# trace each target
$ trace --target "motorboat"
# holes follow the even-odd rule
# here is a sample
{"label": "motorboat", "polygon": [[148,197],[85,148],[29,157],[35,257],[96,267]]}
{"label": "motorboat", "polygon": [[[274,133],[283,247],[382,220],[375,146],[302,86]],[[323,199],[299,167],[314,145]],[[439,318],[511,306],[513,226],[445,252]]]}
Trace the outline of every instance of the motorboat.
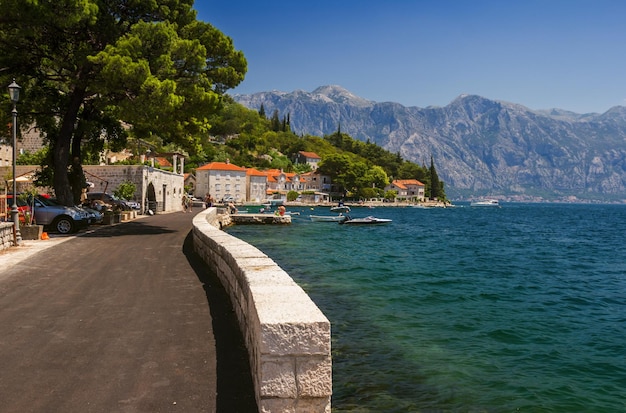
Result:
{"label": "motorboat", "polygon": [[370,216],[363,218],[351,218],[344,215],[344,220],[340,221],[340,224],[358,225],[362,225],[385,224],[390,223],[393,221],[390,219],[378,218]]}
{"label": "motorboat", "polygon": [[486,200],[471,202],[470,206],[475,207],[500,207],[499,200],[490,199]]}
{"label": "motorboat", "polygon": [[326,215],[325,216],[319,215],[310,215],[310,217],[311,221],[316,222],[340,222],[346,219],[346,217],[342,215],[334,215],[330,216]]}
{"label": "motorboat", "polygon": [[351,211],[350,207],[346,205],[338,205],[340,206],[331,207],[330,210],[332,212],[342,213],[346,213]]}

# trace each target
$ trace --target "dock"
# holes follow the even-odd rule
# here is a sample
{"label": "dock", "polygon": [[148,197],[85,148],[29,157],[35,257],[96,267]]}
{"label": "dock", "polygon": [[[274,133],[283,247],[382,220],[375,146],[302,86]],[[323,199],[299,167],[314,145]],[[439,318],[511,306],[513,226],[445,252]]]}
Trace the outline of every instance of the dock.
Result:
{"label": "dock", "polygon": [[233,224],[240,225],[284,225],[291,224],[291,215],[286,215],[280,216],[280,215],[257,213],[240,213],[236,214],[231,214],[230,218]]}

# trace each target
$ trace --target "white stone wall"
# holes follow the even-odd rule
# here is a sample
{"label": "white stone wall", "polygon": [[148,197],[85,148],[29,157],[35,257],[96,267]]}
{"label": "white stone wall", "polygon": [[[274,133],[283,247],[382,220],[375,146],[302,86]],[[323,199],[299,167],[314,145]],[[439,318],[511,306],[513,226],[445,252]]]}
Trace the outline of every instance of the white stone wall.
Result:
{"label": "white stone wall", "polygon": [[[122,182],[129,181],[135,183],[136,191],[133,200],[139,202],[142,207],[141,214],[148,198],[148,185],[153,184],[155,200],[158,206],[156,212],[172,212],[182,210],[182,195],[184,191],[184,175],[142,165],[84,165],[83,169],[85,173],[86,180],[94,184],[93,192],[104,192],[113,193]],[[40,169],[35,165],[16,165],[16,176]],[[0,167],[0,176],[11,176],[13,170],[8,167]],[[17,192],[21,191],[21,183],[18,183]]]}
{"label": "white stone wall", "polygon": [[330,322],[302,289],[294,282],[292,278],[269,257],[256,248],[216,228],[217,217],[215,208],[210,208],[194,216],[193,225],[194,249],[216,273],[229,295],[247,346],[259,412],[325,412],[331,412],[332,378],[331,341]]}

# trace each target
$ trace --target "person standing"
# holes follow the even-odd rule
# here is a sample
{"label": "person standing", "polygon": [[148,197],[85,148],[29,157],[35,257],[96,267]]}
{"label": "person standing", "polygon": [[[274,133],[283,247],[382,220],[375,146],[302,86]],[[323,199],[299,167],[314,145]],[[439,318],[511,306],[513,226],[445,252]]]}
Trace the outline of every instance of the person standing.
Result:
{"label": "person standing", "polygon": [[188,205],[188,201],[187,194],[185,193],[183,193],[182,198],[182,212],[185,213],[187,212]]}

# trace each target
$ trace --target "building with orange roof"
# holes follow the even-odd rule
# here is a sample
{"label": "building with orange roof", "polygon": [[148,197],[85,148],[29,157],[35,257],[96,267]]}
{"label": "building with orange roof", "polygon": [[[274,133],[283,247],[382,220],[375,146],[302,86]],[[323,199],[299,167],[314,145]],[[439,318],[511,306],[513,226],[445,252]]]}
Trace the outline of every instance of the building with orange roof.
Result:
{"label": "building with orange roof", "polygon": [[212,162],[196,169],[196,186],[194,196],[203,198],[207,193],[217,200],[221,200],[227,196],[232,196],[236,202],[243,202],[247,201],[247,172],[246,168],[237,166],[228,162]]}
{"label": "building with orange roof", "polygon": [[184,187],[185,187],[189,189],[189,193],[191,193],[195,194],[196,179],[194,175],[190,173],[186,173],[182,176],[184,176]]}
{"label": "building with orange roof", "polygon": [[425,197],[425,185],[419,181],[415,179],[406,179],[404,180],[393,180],[392,183],[384,188],[385,192],[392,190],[396,191],[397,193],[396,199],[400,201],[400,200],[417,201],[424,201]]}
{"label": "building with orange roof", "polygon": [[247,201],[256,202],[260,202],[264,201],[267,197],[266,193],[267,183],[267,176],[265,173],[254,168],[249,168],[246,170],[247,184],[247,195],[246,197]]}
{"label": "building with orange roof", "polygon": [[320,161],[321,161],[321,157],[314,152],[300,151],[299,150],[295,163],[299,164],[304,163],[309,164],[312,168],[312,170],[316,170]]}
{"label": "building with orange roof", "polygon": [[301,186],[303,191],[311,191],[328,193],[331,192],[332,188],[330,176],[320,174],[316,172],[308,172],[300,175]]}

